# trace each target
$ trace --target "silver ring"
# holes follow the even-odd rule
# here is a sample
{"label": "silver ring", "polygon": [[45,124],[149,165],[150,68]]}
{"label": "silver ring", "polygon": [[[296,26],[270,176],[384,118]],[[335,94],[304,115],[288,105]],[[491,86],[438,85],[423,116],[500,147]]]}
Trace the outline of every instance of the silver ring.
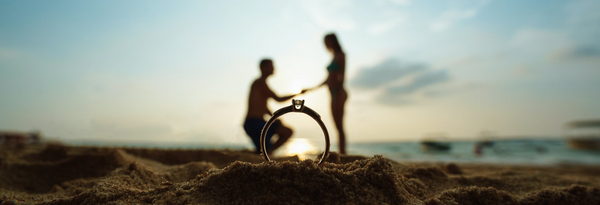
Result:
{"label": "silver ring", "polygon": [[319,165],[328,158],[329,154],[330,144],[330,140],[328,132],[324,124],[321,119],[320,115],[313,110],[308,107],[304,106],[305,100],[301,99],[293,99],[291,106],[284,107],[274,112],[273,115],[265,125],[261,132],[261,137],[260,142],[261,146],[261,150],[263,158],[268,161],[271,161],[267,154],[266,145],[266,135],[269,128],[275,121],[276,119],[285,114],[292,112],[299,112],[304,113],[308,115],[314,119],[320,126],[323,132],[325,137],[326,145],[325,151],[320,160],[318,164]]}

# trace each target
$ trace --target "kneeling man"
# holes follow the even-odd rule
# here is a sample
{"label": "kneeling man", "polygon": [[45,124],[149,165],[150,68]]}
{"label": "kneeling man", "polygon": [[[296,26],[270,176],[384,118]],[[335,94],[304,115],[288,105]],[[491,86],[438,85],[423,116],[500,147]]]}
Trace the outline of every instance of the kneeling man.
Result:
{"label": "kneeling man", "polygon": [[[245,121],[243,126],[245,131],[252,140],[256,148],[256,152],[259,153],[261,148],[260,141],[261,133],[262,129],[266,123],[264,116],[266,114],[272,117],[272,113],[267,106],[267,101],[270,97],[279,102],[288,100],[299,94],[290,95],[283,97],[278,97],[269,87],[266,82],[267,78],[274,73],[274,68],[272,60],[268,59],[264,59],[260,63],[261,76],[252,83],[248,101],[248,110]],[[267,133],[266,140],[266,148],[268,152],[272,152],[284,144],[291,136],[293,132],[293,130],[283,125],[280,120],[276,120],[270,127]],[[277,139],[273,144],[270,139],[276,134],[278,135]]]}

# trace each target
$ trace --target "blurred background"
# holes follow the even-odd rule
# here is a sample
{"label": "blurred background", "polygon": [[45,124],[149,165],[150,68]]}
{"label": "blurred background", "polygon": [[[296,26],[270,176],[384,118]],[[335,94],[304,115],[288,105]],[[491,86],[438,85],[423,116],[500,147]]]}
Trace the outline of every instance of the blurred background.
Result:
{"label": "blurred background", "polygon": [[[76,144],[178,147],[251,148],[252,144],[242,128],[250,85],[260,74],[259,61],[264,58],[274,59],[275,73],[267,83],[281,97],[324,82],[331,57],[323,43],[323,35],[335,31],[347,56],[346,87],[349,93],[345,118],[349,154],[373,154],[382,153],[402,159],[424,159],[430,155],[416,154],[424,141],[451,142],[450,157],[456,159],[493,161],[493,158],[478,158],[473,153],[478,141],[498,141],[494,153],[516,153],[512,148],[518,147],[553,159],[567,152],[565,137],[569,134],[565,124],[575,120],[600,119],[600,12],[600,1],[592,0],[563,1],[559,0],[505,1],[483,0],[415,1],[411,0],[337,1],[241,1],[211,2],[186,1],[168,2],[135,0],[127,1],[0,1],[0,130],[41,132],[46,138]],[[284,123],[294,129],[293,139],[281,153],[300,153],[310,149],[322,150],[323,138],[319,126],[307,116],[290,114],[283,117]],[[320,113],[330,130],[334,144],[337,140],[329,105],[329,93],[325,88],[301,96],[308,106]],[[600,163],[600,154],[586,151],[586,162]],[[271,101],[268,106],[273,111],[290,104]],[[503,160],[516,157],[508,154]]]}

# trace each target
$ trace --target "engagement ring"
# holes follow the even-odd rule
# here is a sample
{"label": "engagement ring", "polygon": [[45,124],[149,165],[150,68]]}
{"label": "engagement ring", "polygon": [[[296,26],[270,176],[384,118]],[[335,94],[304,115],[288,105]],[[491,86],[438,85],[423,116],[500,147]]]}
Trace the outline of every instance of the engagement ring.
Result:
{"label": "engagement ring", "polygon": [[308,115],[314,119],[320,126],[323,132],[325,137],[326,145],[325,151],[320,160],[318,164],[319,165],[326,160],[329,155],[330,144],[330,140],[328,132],[324,124],[321,119],[320,115],[313,110],[308,107],[304,106],[304,100],[298,99],[292,99],[292,105],[280,109],[274,112],[273,115],[265,125],[262,130],[260,140],[261,150],[264,160],[271,161],[267,155],[266,144],[266,135],[268,130],[271,125],[276,119],[285,114],[292,112],[299,112],[304,113]]}

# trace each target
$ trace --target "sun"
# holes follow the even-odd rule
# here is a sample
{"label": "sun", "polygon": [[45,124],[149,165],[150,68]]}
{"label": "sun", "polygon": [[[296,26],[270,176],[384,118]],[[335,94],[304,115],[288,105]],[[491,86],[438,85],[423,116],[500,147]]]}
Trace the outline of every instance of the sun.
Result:
{"label": "sun", "polygon": [[291,138],[287,143],[284,148],[284,155],[289,156],[297,155],[299,158],[303,159],[309,157],[307,156],[317,152],[316,148],[308,139],[304,138]]}
{"label": "sun", "polygon": [[301,92],[303,88],[302,85],[302,83],[298,81],[294,81],[290,84],[289,89],[292,93],[297,94]]}

